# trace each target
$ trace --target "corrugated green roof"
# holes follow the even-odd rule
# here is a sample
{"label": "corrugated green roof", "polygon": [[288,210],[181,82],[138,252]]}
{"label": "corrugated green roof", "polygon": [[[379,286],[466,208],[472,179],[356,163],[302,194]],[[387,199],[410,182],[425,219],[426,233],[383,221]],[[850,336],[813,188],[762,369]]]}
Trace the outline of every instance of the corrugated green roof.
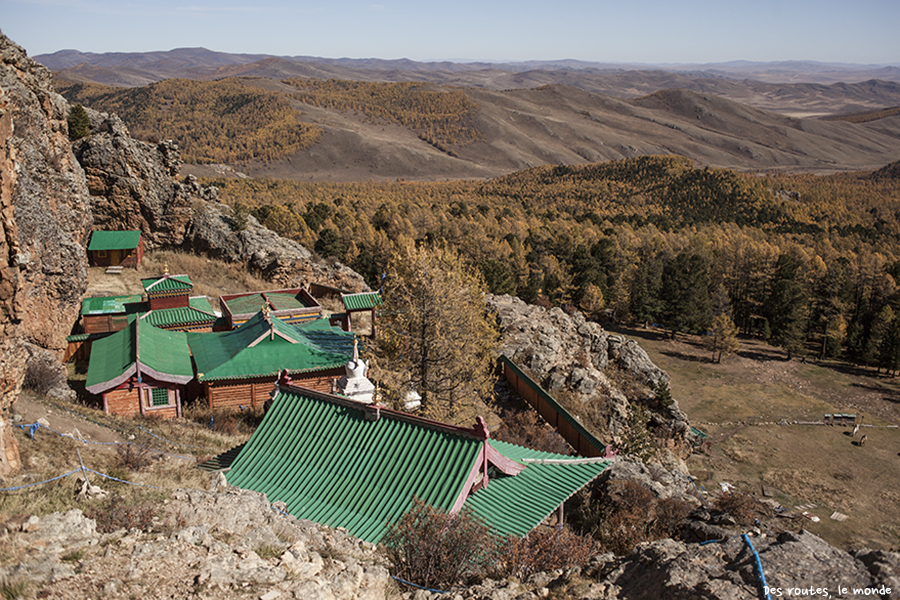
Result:
{"label": "corrugated green roof", "polygon": [[[433,506],[449,511],[463,489],[486,441],[462,430],[382,408],[366,407],[352,401],[299,388],[281,387],[264,419],[234,463],[226,477],[232,485],[265,493],[270,501],[284,501],[291,515],[336,527],[344,527],[359,538],[377,544],[389,523],[397,521],[410,507],[414,495]],[[563,501],[602,472],[608,463],[590,459],[575,459],[491,440],[487,442],[503,456],[526,466],[518,475],[491,477],[487,487],[469,496],[465,504],[498,534],[524,535],[551,514]]]}
{"label": "corrugated green roof", "polygon": [[165,275],[161,277],[147,278],[141,280],[144,290],[151,294],[163,293],[180,292],[187,294],[192,290],[193,284],[188,275]]}
{"label": "corrugated green roof", "polygon": [[175,383],[185,383],[193,378],[193,372],[190,353],[185,333],[168,331],[151,326],[133,317],[129,317],[129,324],[125,329],[92,342],[90,361],[86,381],[86,387],[90,393],[99,393],[116,386],[136,371],[136,363],[140,363],[141,370],[161,381],[169,381]]}
{"label": "corrugated green roof", "polygon": [[261,294],[256,293],[224,301],[232,314],[240,314],[255,313],[261,310],[267,303]]}
{"label": "corrugated green roof", "polygon": [[307,395],[283,390],[277,396],[264,419],[233,464],[226,477],[231,485],[266,493],[269,502],[284,501],[291,515],[335,527],[345,527],[356,537],[375,543],[382,537],[387,523],[395,521],[410,508],[414,496],[449,511],[462,488],[481,447],[481,440],[390,418],[367,421],[363,410],[352,408],[350,403],[337,403],[312,393]]}
{"label": "corrugated green roof", "polygon": [[297,327],[270,317],[271,325],[260,312],[235,330],[218,333],[188,333],[188,342],[192,351],[197,369],[197,376],[200,381],[209,381],[227,379],[239,379],[267,375],[274,375],[285,369],[292,373],[316,371],[342,366],[352,357],[354,334],[327,325],[327,331],[315,322],[314,326]]}
{"label": "corrugated green roof", "polygon": [[497,440],[489,440],[490,444],[500,453],[510,459],[527,465],[524,471],[514,476],[502,476],[491,478],[487,487],[470,495],[465,504],[473,513],[481,517],[496,531],[504,535],[524,536],[548,516],[575,492],[601,474],[610,462],[596,459],[579,459],[530,449]]}
{"label": "corrugated green roof", "polygon": [[126,249],[134,249],[138,247],[141,235],[140,229],[135,231],[93,231],[87,251],[119,250]]}
{"label": "corrugated green roof", "polygon": [[142,302],[142,295],[125,295],[121,296],[93,297],[83,299],[82,304],[82,315],[89,315],[112,314],[131,312],[126,305],[134,304]]}
{"label": "corrugated green roof", "polygon": [[165,309],[160,309],[149,311],[142,316],[142,321],[157,327],[165,328],[190,325],[211,324],[215,321],[216,315],[202,311],[189,306]]}
{"label": "corrugated green roof", "polygon": [[383,304],[380,293],[358,293],[354,294],[346,294],[341,296],[346,310],[350,311],[359,310],[365,310],[374,308]]}

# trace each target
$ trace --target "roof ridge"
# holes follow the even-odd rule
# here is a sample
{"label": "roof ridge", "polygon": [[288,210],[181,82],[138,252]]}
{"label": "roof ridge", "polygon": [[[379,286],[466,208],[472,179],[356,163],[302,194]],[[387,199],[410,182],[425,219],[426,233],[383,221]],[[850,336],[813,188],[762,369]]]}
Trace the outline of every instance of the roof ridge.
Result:
{"label": "roof ridge", "polygon": [[421,426],[482,441],[488,439],[479,434],[480,429],[477,424],[474,428],[468,428],[422,417],[387,407],[380,404],[371,404],[297,385],[292,385],[289,378],[282,378],[275,384],[278,389],[358,410],[372,416],[374,420],[384,417],[391,418],[407,423]]}

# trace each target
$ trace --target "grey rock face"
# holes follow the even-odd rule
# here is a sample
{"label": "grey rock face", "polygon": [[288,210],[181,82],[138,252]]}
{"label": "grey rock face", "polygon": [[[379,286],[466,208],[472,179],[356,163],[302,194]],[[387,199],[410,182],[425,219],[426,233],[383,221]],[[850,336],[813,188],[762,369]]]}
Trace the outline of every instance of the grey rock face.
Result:
{"label": "grey rock face", "polygon": [[114,230],[142,230],[147,248],[181,246],[192,217],[192,199],[200,189],[175,180],[180,162],[177,145],[170,141],[152,145],[131,138],[119,117],[86,109],[92,124],[91,135],[74,143],[74,152],[86,175],[91,195],[91,209],[95,217],[95,228]]}
{"label": "grey rock face", "polygon": [[19,556],[16,562],[0,565],[0,581],[24,580],[47,591],[68,597],[72,590],[80,590],[78,597],[176,597],[265,599],[318,597],[348,600],[384,598],[389,582],[389,573],[373,546],[335,530],[291,518],[271,508],[264,495],[230,488],[218,494],[196,490],[175,492],[165,509],[166,522],[188,523],[168,534],[163,531],[121,531],[109,534],[98,533],[93,520],[85,518],[79,509],[38,518],[33,516],[10,540]]}
{"label": "grey rock face", "polygon": [[310,283],[325,283],[350,291],[369,291],[362,276],[339,262],[322,260],[300,244],[280,236],[264,227],[252,216],[247,217],[246,227],[237,228],[233,210],[226,205],[212,202],[197,202],[195,206],[190,230],[184,244],[195,252],[230,262],[246,262],[249,268],[260,273],[267,279],[288,286],[301,286]]}
{"label": "grey rock face", "polygon": [[592,433],[617,445],[625,439],[633,413],[633,405],[643,406],[648,412],[648,425],[667,442],[658,458],[667,466],[685,470],[682,459],[690,452],[690,428],[686,416],[678,408],[677,403],[664,407],[655,402],[655,386],[669,383],[669,376],[652,362],[644,350],[635,342],[607,332],[599,324],[587,320],[579,311],[569,315],[558,308],[547,309],[528,304],[516,297],[487,295],[486,305],[497,317],[501,332],[501,351],[514,362],[532,373],[537,382],[552,394],[569,394],[576,398],[575,404],[603,418],[602,429]]}

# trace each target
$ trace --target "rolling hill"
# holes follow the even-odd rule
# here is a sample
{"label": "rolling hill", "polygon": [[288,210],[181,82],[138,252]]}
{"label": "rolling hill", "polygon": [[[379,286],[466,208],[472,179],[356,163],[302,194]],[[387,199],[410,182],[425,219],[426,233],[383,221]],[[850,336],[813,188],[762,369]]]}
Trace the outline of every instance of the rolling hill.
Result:
{"label": "rolling hill", "polygon": [[[165,52],[93,54],[68,51],[37,57],[56,72],[58,85],[69,100],[119,114],[139,138],[176,138],[192,165],[184,170],[200,175],[217,175],[229,169],[208,166],[222,164],[251,176],[316,181],[489,178],[540,164],[574,164],[652,154],[680,154],[703,164],[747,170],[783,170],[825,172],[877,168],[900,157],[900,96],[900,80],[860,79],[867,75],[895,76],[896,69],[803,63],[704,65],[691,70],[638,70],[571,61],[501,65],[485,63],[416,63],[412,61],[329,59],[224,54],[198,48]],[[231,147],[246,134],[234,129],[220,142],[191,133],[234,118],[227,106],[260,101],[260,93],[277,105],[290,105],[306,139],[318,139],[314,144],[285,145],[286,150],[262,151],[258,139],[242,153],[213,148],[218,143]],[[404,102],[415,104],[425,95],[463,95],[474,108],[461,126],[471,133],[465,140],[436,138],[432,127],[396,118]],[[352,81],[370,85],[376,96],[390,97],[394,108],[346,97],[339,102],[320,101],[302,90],[302,82]],[[208,104],[228,81],[226,108],[175,114],[158,82],[182,88],[181,105]],[[776,83],[744,78],[753,75],[774,79],[778,76],[793,83]],[[145,110],[147,103],[167,107],[164,115]],[[821,83],[842,73],[850,83]],[[269,127],[263,118],[253,119],[255,128]],[[112,84],[112,88],[96,88],[95,82]],[[846,118],[855,114],[875,115],[858,119]],[[283,115],[274,127],[285,127]]]}

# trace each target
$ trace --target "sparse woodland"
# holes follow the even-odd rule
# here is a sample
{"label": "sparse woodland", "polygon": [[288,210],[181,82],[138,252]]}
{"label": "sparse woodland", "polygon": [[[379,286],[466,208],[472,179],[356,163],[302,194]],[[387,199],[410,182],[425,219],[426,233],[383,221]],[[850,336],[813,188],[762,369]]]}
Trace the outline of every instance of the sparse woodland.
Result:
{"label": "sparse woodland", "polygon": [[[842,356],[857,363],[894,371],[900,368],[900,293],[900,184],[889,167],[878,172],[827,176],[741,174],[730,170],[699,168],[683,157],[653,156],[586,165],[537,167],[488,182],[320,184],[288,181],[220,179],[205,182],[219,187],[226,202],[242,205],[270,228],[355,268],[376,288],[391,257],[409,242],[440,242],[456,249],[468,264],[480,271],[490,292],[515,294],[528,301],[577,308],[597,316],[605,309],[618,320],[661,325],[672,333],[709,331],[717,316],[726,315],[742,334],[762,337],[796,355],[819,357]],[[721,317],[716,325],[719,331],[731,330]]]}

